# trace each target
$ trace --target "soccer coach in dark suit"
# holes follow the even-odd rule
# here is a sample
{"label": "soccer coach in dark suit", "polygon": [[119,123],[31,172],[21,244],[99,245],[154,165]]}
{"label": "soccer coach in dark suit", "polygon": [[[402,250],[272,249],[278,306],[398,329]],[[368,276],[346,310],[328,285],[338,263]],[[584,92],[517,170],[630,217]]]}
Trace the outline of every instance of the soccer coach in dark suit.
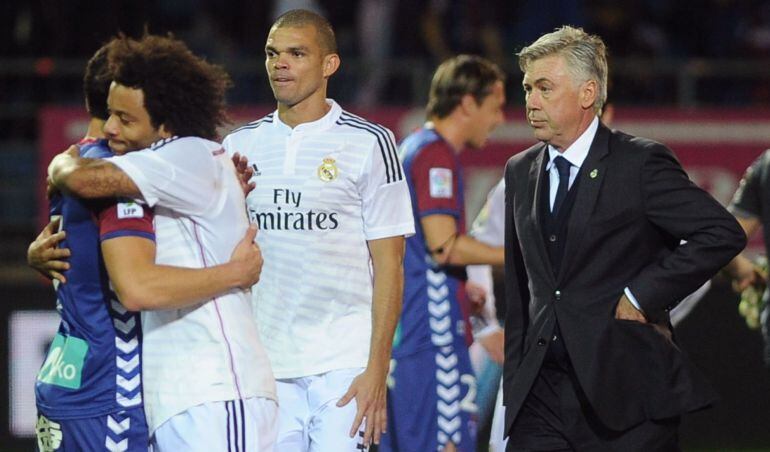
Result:
{"label": "soccer coach in dark suit", "polygon": [[540,143],[511,158],[506,165],[506,296],[504,396],[508,450],[643,451],[678,450],[677,430],[681,414],[708,406],[716,399],[713,390],[676,347],[667,311],[702,284],[742,250],[747,239],[737,222],[718,202],[691,182],[672,153],[662,144],[609,129],[597,119],[606,98],[607,75],[606,49],[600,38],[567,26],[545,35],[519,53],[519,64],[524,73],[527,119]]}

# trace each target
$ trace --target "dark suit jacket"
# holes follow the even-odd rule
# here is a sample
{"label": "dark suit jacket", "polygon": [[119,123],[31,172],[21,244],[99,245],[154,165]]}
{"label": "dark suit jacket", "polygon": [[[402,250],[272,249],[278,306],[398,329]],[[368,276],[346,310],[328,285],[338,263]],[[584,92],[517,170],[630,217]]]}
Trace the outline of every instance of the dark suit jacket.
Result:
{"label": "dark suit jacket", "polygon": [[625,287],[629,287],[648,318],[669,328],[668,310],[706,281],[744,248],[747,239],[735,219],[713,198],[691,182],[670,150],[659,143],[610,130],[601,123],[579,174],[580,182],[569,222],[564,255],[558,276],[553,275],[541,230],[541,191],[548,148],[542,142],[511,158],[506,165],[506,296],[504,390],[507,433],[539,372],[556,317],[575,373],[595,413],[606,426],[619,432],[648,419],[667,418],[708,406],[716,399],[711,388],[672,341],[651,325],[614,319],[615,309]]}

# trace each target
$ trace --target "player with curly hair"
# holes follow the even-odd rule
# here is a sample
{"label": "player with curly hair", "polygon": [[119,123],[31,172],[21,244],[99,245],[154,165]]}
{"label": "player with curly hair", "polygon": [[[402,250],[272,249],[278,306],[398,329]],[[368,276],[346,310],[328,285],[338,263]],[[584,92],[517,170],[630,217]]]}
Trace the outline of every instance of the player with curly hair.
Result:
{"label": "player with curly hair", "polygon": [[[100,160],[81,158],[73,148],[55,157],[49,168],[50,181],[64,193],[84,198],[133,197],[155,209],[156,248],[137,240],[127,252],[142,260],[154,252],[157,265],[197,268],[210,268],[226,262],[249,226],[244,209],[244,194],[230,159],[215,140],[217,127],[225,123],[224,94],[231,81],[224,71],[194,55],[182,42],[170,37],[146,35],[137,40],[120,35],[109,52],[109,66],[113,78],[108,97],[109,117],[103,130],[116,157]],[[158,304],[141,293],[145,283],[136,284],[129,277],[112,280],[119,297],[132,299],[131,306],[142,310],[144,403],[153,450],[272,450],[277,407],[274,380],[252,316],[248,289],[235,288],[220,296],[210,296],[193,305],[169,302]],[[127,265],[107,266],[110,275],[131,275],[132,269]]]}

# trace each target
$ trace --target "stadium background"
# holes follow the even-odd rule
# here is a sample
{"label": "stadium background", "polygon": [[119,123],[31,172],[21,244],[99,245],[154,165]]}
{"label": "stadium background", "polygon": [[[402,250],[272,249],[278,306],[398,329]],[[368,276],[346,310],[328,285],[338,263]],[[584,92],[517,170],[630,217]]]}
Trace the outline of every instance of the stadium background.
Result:
{"label": "stadium background", "polygon": [[[85,128],[80,82],[86,59],[105,40],[119,30],[135,37],[146,28],[155,33],[173,32],[197,52],[226,67],[236,83],[229,96],[233,126],[255,119],[275,108],[262,63],[265,35],[277,11],[290,7],[311,5],[324,11],[336,28],[343,65],[330,84],[330,95],[348,109],[388,126],[400,137],[419,125],[432,70],[443,58],[458,52],[480,53],[498,62],[507,71],[507,120],[485,149],[461,154],[466,166],[468,217],[473,218],[490,187],[499,179],[505,159],[534,142],[524,119],[519,73],[513,53],[542,33],[568,22],[603,36],[610,50],[611,98],[615,111],[612,126],[669,144],[694,180],[726,204],[748,164],[770,144],[770,2],[751,0],[632,0],[621,2],[606,0],[523,0],[515,1],[450,0],[224,1],[203,0],[129,1],[11,1],[0,5],[0,346],[0,451],[30,450],[34,415],[33,378],[56,326],[52,288],[24,265],[25,250],[45,218],[41,179],[50,157],[81,137]],[[684,450],[770,450],[770,371],[761,364],[761,337],[747,328],[737,312],[736,296],[718,283],[676,330],[682,347],[705,372],[723,397],[716,408],[685,418],[681,431]],[[751,242],[752,253],[761,252],[761,242]]]}

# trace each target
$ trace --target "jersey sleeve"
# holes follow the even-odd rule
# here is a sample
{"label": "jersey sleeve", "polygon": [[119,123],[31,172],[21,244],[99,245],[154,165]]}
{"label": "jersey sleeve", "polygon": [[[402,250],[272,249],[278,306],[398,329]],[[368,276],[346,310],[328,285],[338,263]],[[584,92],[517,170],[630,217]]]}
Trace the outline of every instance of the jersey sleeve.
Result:
{"label": "jersey sleeve", "polygon": [[762,183],[770,163],[770,150],[763,153],[760,157],[756,159],[743,175],[735,194],[729,206],[728,210],[735,215],[739,217],[755,217],[760,218],[763,216],[762,207]]}
{"label": "jersey sleeve", "polygon": [[151,207],[158,205],[167,208],[184,215],[197,215],[208,210],[215,201],[220,184],[218,166],[214,159],[212,151],[202,140],[190,138],[181,138],[155,148],[133,152],[107,159],[126,173],[138,187],[146,203]]}
{"label": "jersey sleeve", "polygon": [[504,179],[501,179],[497,185],[491,190],[483,207],[473,223],[470,235],[482,242],[491,246],[502,247],[504,244],[504,208],[505,186]]}
{"label": "jersey sleeve", "polygon": [[362,201],[362,212],[364,227],[364,234],[367,240],[398,236],[410,236],[414,234],[414,222],[408,186],[405,179],[403,168],[397,156],[395,142],[392,132],[386,129],[382,129],[381,137],[373,142],[373,147],[367,159],[359,179],[359,185]]}
{"label": "jersey sleeve", "polygon": [[451,215],[459,219],[461,215],[459,203],[460,196],[458,188],[458,167],[456,157],[451,149],[444,142],[435,142],[424,147],[418,154],[414,156],[410,167],[417,215],[421,218],[428,215],[441,214]]}
{"label": "jersey sleeve", "polygon": [[233,135],[229,133],[222,141],[222,146],[228,156],[232,157],[235,152],[239,152],[235,149],[234,143],[233,145]]}
{"label": "jersey sleeve", "polygon": [[146,238],[155,242],[155,236],[153,222],[154,217],[152,208],[146,205],[130,200],[118,200],[104,206],[97,214],[100,238],[101,242],[113,238],[131,236]]}

